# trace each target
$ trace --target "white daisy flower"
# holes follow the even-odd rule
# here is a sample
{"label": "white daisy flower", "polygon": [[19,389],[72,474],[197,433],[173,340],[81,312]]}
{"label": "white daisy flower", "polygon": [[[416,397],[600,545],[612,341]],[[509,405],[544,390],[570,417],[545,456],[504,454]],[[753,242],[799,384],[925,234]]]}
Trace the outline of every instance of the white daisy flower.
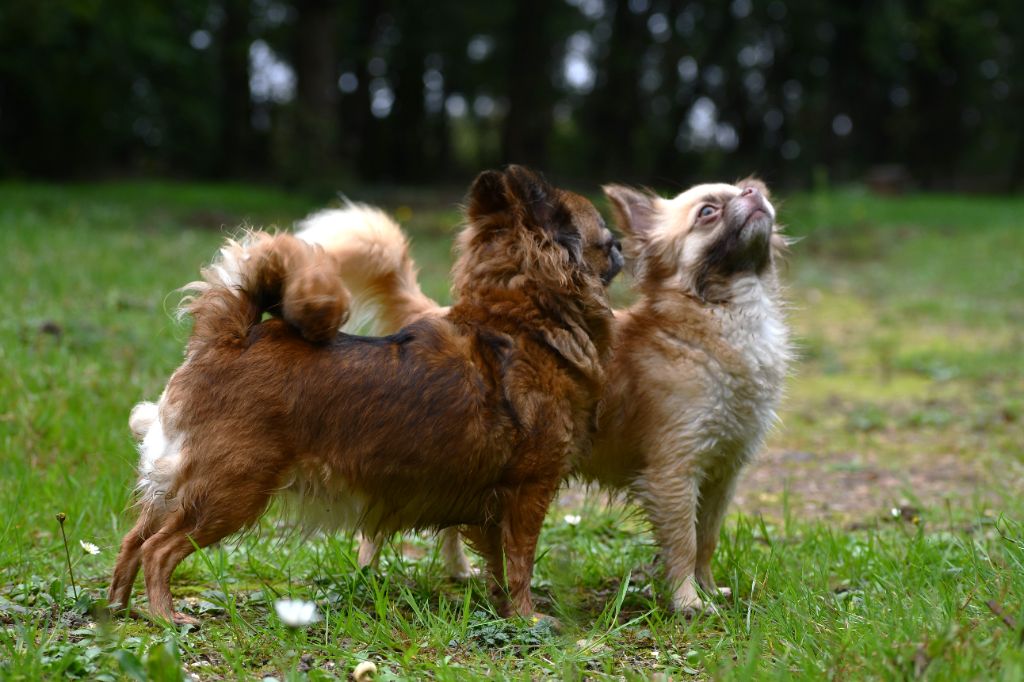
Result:
{"label": "white daisy flower", "polygon": [[98,555],[101,551],[98,546],[90,542],[79,540],[79,543],[84,552],[91,555]]}
{"label": "white daisy flower", "polygon": [[580,524],[581,520],[581,515],[566,514],[564,518],[565,523],[571,526],[576,526]]}
{"label": "white daisy flower", "polygon": [[287,627],[294,628],[304,627],[320,620],[320,616],[317,610],[315,603],[302,600],[281,599],[274,602],[275,609],[279,618]]}

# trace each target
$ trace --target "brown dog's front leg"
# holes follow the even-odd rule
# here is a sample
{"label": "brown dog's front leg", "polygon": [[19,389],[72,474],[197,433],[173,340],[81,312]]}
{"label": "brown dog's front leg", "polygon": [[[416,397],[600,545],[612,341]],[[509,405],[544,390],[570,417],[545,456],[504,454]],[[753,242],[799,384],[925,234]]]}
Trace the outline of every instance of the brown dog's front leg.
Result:
{"label": "brown dog's front leg", "polygon": [[537,542],[544,518],[557,489],[557,481],[553,484],[522,485],[509,500],[502,523],[502,539],[505,551],[508,589],[513,614],[526,618],[545,617],[534,611],[531,588]]}

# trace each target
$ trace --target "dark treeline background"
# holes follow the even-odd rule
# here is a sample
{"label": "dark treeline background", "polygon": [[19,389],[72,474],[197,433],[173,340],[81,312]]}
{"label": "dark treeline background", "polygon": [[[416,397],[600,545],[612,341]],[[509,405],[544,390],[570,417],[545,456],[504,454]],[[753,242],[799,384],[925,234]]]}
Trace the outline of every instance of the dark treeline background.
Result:
{"label": "dark treeline background", "polygon": [[82,178],[130,175],[254,178],[294,183],[334,185],[341,181],[420,183],[461,179],[484,167],[520,161],[572,178],[679,184],[698,178],[729,178],[755,170],[777,184],[806,185],[819,181],[865,180],[883,187],[1019,189],[1024,181],[1024,7],[1020,0],[866,0],[859,2],[808,0],[509,0],[404,2],[381,0],[8,0],[0,5],[0,176]]}

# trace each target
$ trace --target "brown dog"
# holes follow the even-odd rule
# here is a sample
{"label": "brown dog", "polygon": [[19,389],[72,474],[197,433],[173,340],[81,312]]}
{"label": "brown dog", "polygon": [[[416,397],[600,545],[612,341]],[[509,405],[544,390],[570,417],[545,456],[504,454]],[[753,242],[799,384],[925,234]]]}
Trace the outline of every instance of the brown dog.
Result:
{"label": "brown dog", "polygon": [[[709,594],[716,591],[710,564],[739,470],[755,454],[772,425],[791,354],[776,271],[779,255],[786,246],[775,225],[775,211],[761,182],[749,180],[737,184],[698,185],[670,200],[619,186],[605,187],[632,256],[638,302],[615,315],[613,350],[592,454],[576,467],[577,476],[632,493],[645,507],[661,548],[676,609],[691,615],[704,607],[697,585]],[[346,279],[357,304],[372,307],[381,329],[446,312],[419,291],[405,238],[396,224],[381,212],[366,206],[315,214],[303,224],[299,237],[324,246],[346,273],[357,262],[361,278]],[[454,532],[446,531],[441,548],[450,572],[464,576],[469,569]],[[376,550],[374,541],[364,540],[360,558],[367,563]]]}
{"label": "brown dog", "polygon": [[404,529],[458,526],[485,558],[500,614],[534,615],[530,589],[536,541],[547,508],[561,480],[589,448],[594,408],[603,382],[602,360],[609,346],[611,317],[604,288],[623,260],[595,208],[580,196],[554,188],[523,168],[480,174],[469,193],[466,227],[459,236],[453,288],[458,301],[447,314],[416,322],[383,339],[336,334],[348,311],[348,298],[335,267],[321,251],[289,235],[254,234],[245,244],[230,243],[194,289],[197,296],[186,304],[195,321],[184,364],[173,374],[159,402],[137,405],[129,423],[140,436],[140,519],[124,539],[113,575],[109,603],[126,606],[141,562],[152,613],[179,623],[193,620],[174,611],[169,582],[173,569],[198,546],[202,548],[256,522],[278,490],[296,494],[313,524],[361,528],[374,535]]}

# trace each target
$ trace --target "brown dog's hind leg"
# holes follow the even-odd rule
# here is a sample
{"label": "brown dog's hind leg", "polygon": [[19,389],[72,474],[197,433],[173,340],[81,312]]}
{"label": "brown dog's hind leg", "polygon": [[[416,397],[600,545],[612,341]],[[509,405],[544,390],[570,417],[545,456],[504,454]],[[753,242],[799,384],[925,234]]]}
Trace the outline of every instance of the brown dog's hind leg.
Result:
{"label": "brown dog's hind leg", "polygon": [[142,558],[142,547],[145,540],[151,533],[154,525],[154,512],[144,508],[135,525],[123,538],[112,576],[108,599],[108,603],[111,609],[118,611],[128,608],[135,579],[139,570]]}
{"label": "brown dog's hind leg", "polygon": [[174,610],[173,600],[170,589],[170,578],[176,567],[197,548],[206,548],[256,521],[266,508],[270,498],[270,486],[256,488],[255,483],[247,482],[224,492],[181,504],[179,510],[169,515],[163,526],[142,544],[142,559],[147,593],[152,614],[170,620],[176,624],[199,624],[197,620]]}
{"label": "brown dog's hind leg", "polygon": [[185,529],[186,521],[181,513],[173,515],[172,519],[146,540],[142,547],[142,559],[144,566],[144,574],[150,611],[154,615],[171,621],[177,624],[198,624],[197,620],[175,611],[170,588],[170,577],[177,565],[194,551],[195,547]]}

